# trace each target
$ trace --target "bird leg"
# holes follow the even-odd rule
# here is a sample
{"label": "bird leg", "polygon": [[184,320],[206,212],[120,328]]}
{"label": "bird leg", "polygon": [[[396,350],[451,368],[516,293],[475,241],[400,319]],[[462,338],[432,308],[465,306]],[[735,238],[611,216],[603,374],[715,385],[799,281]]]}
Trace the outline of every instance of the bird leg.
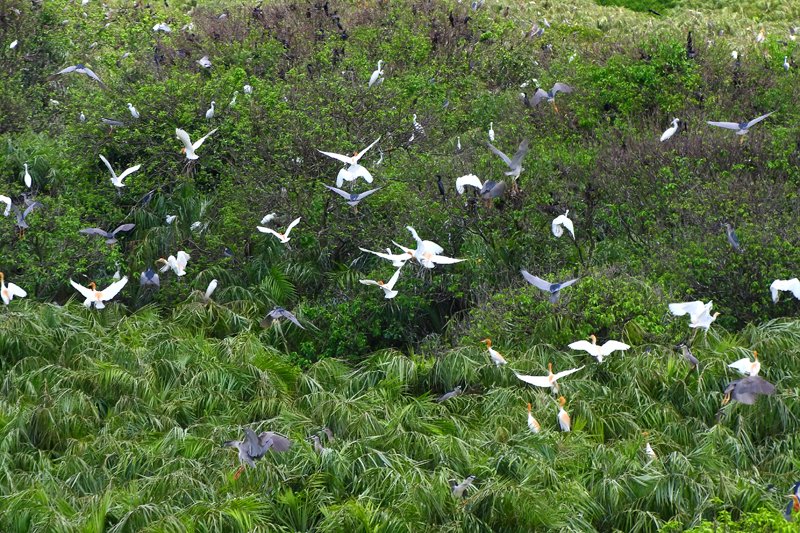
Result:
{"label": "bird leg", "polygon": [[559,113],[559,111],[557,107],[555,99],[553,101],[553,105],[554,109],[557,114]]}
{"label": "bird leg", "polygon": [[239,466],[239,467],[234,474],[233,478],[234,480],[238,480],[245,468],[245,467],[243,464]]}

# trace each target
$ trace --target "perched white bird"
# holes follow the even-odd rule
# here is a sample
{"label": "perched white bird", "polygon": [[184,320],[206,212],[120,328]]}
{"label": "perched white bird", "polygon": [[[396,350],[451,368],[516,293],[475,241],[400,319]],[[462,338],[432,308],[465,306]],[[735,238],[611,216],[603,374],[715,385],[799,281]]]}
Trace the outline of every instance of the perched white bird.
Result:
{"label": "perched white bird", "polygon": [[341,187],[344,181],[353,181],[358,177],[362,177],[370,184],[373,179],[368,170],[359,164],[361,157],[379,141],[380,137],[371,144],[361,151],[356,153],[352,156],[348,156],[336,153],[317,150],[321,153],[344,163],[349,166],[342,169],[337,177],[337,187]]}
{"label": "perched white bird", "polygon": [[383,76],[384,72],[382,69],[383,61],[379,59],[378,63],[377,68],[372,74],[370,78],[368,86],[371,87],[377,84],[381,84],[384,80]]}
{"label": "perched white bird", "polygon": [[132,103],[127,103],[127,106],[133,118],[138,119],[140,118],[140,115],[138,111]]}
{"label": "perched white bird", "polygon": [[85,122],[86,120],[85,114],[82,110],[79,116],[79,117],[80,122]]}
{"label": "perched white bird", "polygon": [[[774,280],[770,287],[773,302],[777,303],[779,299],[779,291],[788,291],[792,293],[794,297],[800,300],[800,280],[796,278],[785,280]],[[6,209],[6,214],[9,212]]]}
{"label": "perched white bird", "polygon": [[111,182],[114,186],[118,188],[125,187],[123,181],[126,177],[135,172],[138,171],[141,165],[136,165],[127,169],[119,175],[117,175],[107,159],[103,155],[99,155],[100,159],[104,162],[111,174]]}
{"label": "perched white bird", "polygon": [[14,40],[9,46],[9,48],[13,50],[14,49],[16,48],[18,44],[18,40]]}
{"label": "perched white bird", "polygon": [[490,143],[495,141],[495,133],[493,129],[493,122],[490,122],[490,126],[488,130],[488,135]]}
{"label": "perched white bird", "polygon": [[196,231],[203,228],[203,223],[200,221],[194,221],[190,226],[190,230],[192,231]]}
{"label": "perched white bird", "polygon": [[215,101],[211,100],[210,108],[206,111],[205,115],[206,119],[210,120],[214,117],[215,111]]}
{"label": "perched white bird", "polygon": [[555,395],[559,392],[557,380],[564,377],[572,374],[584,368],[585,365],[580,367],[567,370],[554,374],[552,371],[552,363],[548,363],[548,376],[536,376],[520,374],[514,372],[515,376],[522,381],[537,387],[548,388],[548,386]]}
{"label": "perched white bird", "polygon": [[187,132],[179,128],[176,128],[176,137],[185,145],[181,152],[186,154],[186,158],[190,160],[195,160],[200,157],[195,152],[205,141],[208,137],[217,131],[217,127],[193,144],[192,143]]}
{"label": "perched white bird", "polygon": [[413,251],[405,251],[400,254],[392,254],[390,249],[387,248],[387,253],[376,252],[374,251],[359,247],[359,250],[372,254],[387,260],[392,261],[393,266],[400,267],[413,257]]}
{"label": "perched white bird", "polygon": [[734,50],[734,51],[731,52],[731,56],[734,60],[738,60],[739,54],[737,53],[739,52]]}
{"label": "perched white bird", "polygon": [[171,224],[177,219],[177,215],[166,215],[165,220],[166,224]]}
{"label": "perched white bird", "polygon": [[628,350],[630,346],[621,342],[613,340],[609,340],[601,346],[596,345],[597,340],[594,335],[590,335],[591,343],[585,340],[576,341],[568,345],[570,349],[585,351],[591,355],[598,359],[598,363],[603,363],[603,358],[616,351],[623,351]]}
{"label": "perched white bird", "polygon": [[[649,461],[653,461],[657,459],[657,456],[653,449],[648,441],[645,446],[645,451],[644,449],[645,454],[648,458]],[[643,434],[646,438],[648,436],[648,432],[643,432]]]}
{"label": "perched white bird", "polygon": [[784,59],[783,65],[784,70],[788,72],[790,68],[790,65],[788,61],[788,56],[785,56]]}
{"label": "perched white bird", "polygon": [[752,360],[748,357],[742,358],[728,365],[728,367],[733,368],[743,375],[755,376],[759,374],[761,364],[758,359],[758,352],[754,350],[754,360]]}
{"label": "perched white bird", "polygon": [[234,93],[231,100],[228,105],[229,109],[231,107],[234,107],[236,104],[237,99],[238,95],[238,91],[234,91]]}
{"label": "perched white bird", "polygon": [[253,89],[251,85],[247,84],[243,86],[243,88],[244,94],[249,95],[251,95],[253,91]]}
{"label": "perched white bird", "polygon": [[7,217],[9,214],[11,209],[12,201],[10,197],[4,195],[0,195],[0,203],[2,203],[6,204],[6,207],[4,211],[3,215]]}
{"label": "perched white bird", "polygon": [[359,280],[360,284],[378,286],[383,290],[386,299],[393,299],[399,292],[394,290],[394,287],[399,278],[400,272],[402,268],[402,264],[395,272],[388,282],[385,283],[381,280],[377,281],[371,280]]}
{"label": "perched white bird", "polygon": [[661,142],[665,141],[671,138],[678,130],[679,119],[674,117],[671,127],[664,131],[660,139]]}
{"label": "perched white bird", "polygon": [[[417,115],[413,113],[412,118],[412,123],[414,130],[422,135],[426,134],[425,133],[424,127],[417,120]],[[410,140],[413,140],[413,135],[412,133],[412,139]]]}
{"label": "perched white bird", "polygon": [[157,24],[153,26],[153,31],[156,32],[160,31],[166,33],[171,33],[171,29],[167,24],[162,22]]}
{"label": "perched white bird", "polygon": [[565,214],[559,216],[554,219],[551,224],[551,228],[552,232],[555,237],[560,237],[563,233],[564,227],[568,230],[571,235],[573,239],[575,239],[573,222],[568,218],[569,210],[566,210]]}
{"label": "perched white bird", "polygon": [[765,40],[765,32],[764,28],[761,28],[756,36],[755,41],[756,39],[756,43],[763,43]]}
{"label": "perched white bird", "polygon": [[483,184],[477,176],[473,174],[469,174],[460,177],[456,179],[456,189],[459,194],[463,194],[467,185],[474,187],[479,190],[483,189]]}
{"label": "perched white bird", "polygon": [[460,140],[460,136],[458,136],[457,139],[457,151],[461,152],[460,151],[462,150],[462,146]]}
{"label": "perched white bird", "polygon": [[559,409],[557,417],[560,427],[563,432],[570,432],[571,428],[571,419],[569,415],[564,408],[566,401],[562,395],[558,400],[559,404]]}
{"label": "perched white bird", "polygon": [[492,348],[492,344],[491,339],[487,338],[479,342],[486,344],[490,357],[491,361],[495,364],[496,367],[507,364],[507,362],[503,356],[498,352]]}
{"label": "perched white bird", "polygon": [[212,279],[207,288],[204,294],[204,299],[205,301],[209,301],[212,295],[216,289],[218,285],[218,280],[216,279]]}
{"label": "perched white bird", "polygon": [[532,414],[532,407],[531,403],[527,403],[527,424],[531,432],[536,434],[540,432],[541,430],[540,424],[539,424]]}
{"label": "perched white bird", "polygon": [[257,226],[258,231],[264,233],[268,233],[273,235],[279,239],[281,243],[288,243],[290,239],[289,235],[291,231],[300,221],[302,217],[298,217],[289,224],[286,229],[285,233],[280,233],[270,228],[265,227],[261,226]]}
{"label": "perched white bird", "polygon": [[95,283],[91,282],[87,288],[70,279],[70,284],[85,297],[84,306],[90,308],[93,304],[96,309],[103,309],[105,306],[104,302],[109,301],[115,297],[119,292],[128,282],[128,277],[126,275],[121,279],[111,284],[104,290],[98,291]]}
{"label": "perched white bird", "polygon": [[15,296],[20,298],[27,297],[27,292],[15,284],[11,283],[6,284],[4,273],[0,271],[0,297],[5,305],[8,305]]}
{"label": "perched white bird", "polygon": [[277,216],[275,212],[266,215],[262,218],[260,224],[265,225],[271,222]]}
{"label": "perched white bird", "polygon": [[208,56],[204,56],[199,60],[197,62],[201,67],[205,68],[209,68],[213,65],[212,64]]}
{"label": "perched white bird", "polygon": [[167,259],[161,258],[155,262],[158,263],[163,263],[164,266],[159,271],[163,273],[171,269],[180,277],[186,275],[185,269],[191,256],[182,250],[177,252],[177,256],[170,255]]}
{"label": "perched white bird", "polygon": [[32,186],[32,178],[29,172],[27,163],[24,163],[24,183],[26,187],[31,188]]}

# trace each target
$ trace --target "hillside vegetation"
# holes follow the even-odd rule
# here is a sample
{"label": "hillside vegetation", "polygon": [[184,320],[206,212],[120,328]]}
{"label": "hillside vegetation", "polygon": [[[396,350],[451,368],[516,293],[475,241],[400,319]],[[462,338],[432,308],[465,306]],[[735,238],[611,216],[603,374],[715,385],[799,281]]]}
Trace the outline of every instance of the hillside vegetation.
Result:
{"label": "hillside vegetation", "polygon": [[[787,292],[774,304],[771,281],[800,275],[800,108],[800,51],[788,28],[800,26],[800,4],[757,1],[738,7],[708,0],[573,0],[527,3],[428,1],[100,2],[7,0],[0,5],[0,193],[24,210],[27,200],[40,202],[19,229],[14,213],[0,220],[0,272],[28,292],[0,311],[0,531],[717,531],[797,531],[781,514],[799,467],[800,301]],[[389,280],[396,268],[359,248],[383,251],[394,242],[413,247],[408,225],[462,262],[426,269],[413,260],[402,268],[394,300],[358,280]],[[756,351],[776,395],[720,409],[726,384],[740,376],[726,365]],[[353,209],[323,186],[334,184],[341,165],[317,150],[351,154],[381,139],[360,161],[376,178],[369,186],[358,180],[353,191],[382,187]],[[244,426],[286,434],[295,442],[288,453],[269,453],[236,479],[237,455],[222,442],[242,438]],[[521,383],[513,373],[542,375],[550,362],[555,371],[584,367],[560,383],[573,431],[559,432],[557,395]],[[708,331],[694,332],[668,311],[668,302],[712,300],[720,315]],[[106,287],[117,272],[132,279],[105,310],[86,309],[68,280]],[[139,274],[181,249],[191,255],[184,277],[162,272],[159,290],[139,286]],[[505,195],[490,202],[456,192],[455,179],[466,174],[509,183]],[[599,362],[566,346],[590,335],[627,342],[632,348]],[[526,138],[530,148],[515,192],[505,164],[486,145],[491,124],[498,148],[511,155]],[[579,278],[555,304],[521,277],[521,268],[553,282]],[[567,82],[575,91],[531,108],[518,95]],[[705,121],[745,121],[774,111],[742,138]],[[300,216],[287,244],[255,229],[273,211],[278,232]],[[215,128],[191,162],[182,153],[176,127],[196,140]],[[89,226],[112,230],[125,222],[136,226],[112,242],[78,233]],[[551,234],[551,220],[567,211],[575,226],[575,238]],[[293,312],[305,329],[263,317],[277,305]],[[322,455],[305,439],[325,427],[336,436]],[[118,171],[141,164],[117,190],[100,156]],[[675,346],[687,340],[701,364],[692,372]],[[509,363],[495,368],[481,340],[488,337]],[[55,74],[79,62],[93,69],[105,86],[80,73]],[[470,475],[477,479],[460,500],[449,487]],[[528,402],[543,431],[533,435],[526,423]],[[743,251],[729,245],[723,223],[735,228]],[[367,87],[379,59],[383,61],[384,82]],[[658,140],[675,116],[680,130],[665,143]],[[439,404],[435,400],[458,385],[465,393]],[[202,295],[212,278],[220,284],[209,300]]]}

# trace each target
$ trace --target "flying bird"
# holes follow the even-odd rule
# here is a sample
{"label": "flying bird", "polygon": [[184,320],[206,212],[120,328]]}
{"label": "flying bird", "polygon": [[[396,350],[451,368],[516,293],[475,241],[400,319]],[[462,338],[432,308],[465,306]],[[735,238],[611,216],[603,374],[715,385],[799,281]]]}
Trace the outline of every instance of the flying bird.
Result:
{"label": "flying bird", "polygon": [[402,268],[402,264],[395,272],[388,282],[384,283],[382,280],[376,281],[366,279],[358,281],[365,285],[378,286],[383,290],[385,299],[393,299],[399,292],[393,289],[399,278],[400,272]]}
{"label": "flying bird", "polygon": [[522,166],[522,161],[529,149],[529,143],[527,139],[525,139],[520,144],[517,151],[511,159],[509,157],[490,143],[486,143],[493,153],[500,157],[509,168],[509,170],[505,172],[505,175],[513,178],[513,189],[518,191],[517,180],[524,169]]}
{"label": "flying bird", "polygon": [[779,292],[782,291],[786,291],[791,292],[796,299],[800,300],[800,280],[796,278],[785,280],[774,280],[770,286],[773,303],[777,303],[780,297]]}
{"label": "flying bird", "polygon": [[95,282],[91,282],[87,288],[70,279],[70,284],[80,293],[85,297],[84,306],[88,308],[94,305],[95,309],[103,309],[105,306],[104,302],[109,301],[115,297],[119,292],[128,282],[128,277],[124,276],[123,278],[111,284],[104,290],[98,292]]}
{"label": "flying bird", "polygon": [[151,286],[157,289],[160,287],[160,280],[158,275],[152,268],[148,267],[148,269],[140,274],[140,287],[146,287]]}
{"label": "flying bird", "polygon": [[176,275],[180,277],[186,275],[185,269],[191,256],[184,251],[177,251],[177,256],[170,255],[167,259],[161,258],[156,261],[156,263],[163,263],[164,266],[159,271],[163,273],[171,269],[175,272]]}
{"label": "flying bird", "polygon": [[523,269],[521,272],[525,280],[539,289],[550,293],[550,302],[554,303],[558,301],[561,290],[577,282],[579,278],[576,278],[559,283],[551,283],[531,274],[527,271]]}
{"label": "flying bird", "polygon": [[91,69],[82,64],[78,64],[69,66],[56,73],[55,76],[71,73],[76,73],[85,75],[94,80],[103,88],[107,88],[105,84],[101,80]]}
{"label": "flying bird", "polygon": [[27,216],[31,213],[34,209],[43,207],[43,204],[37,201],[30,203],[23,212],[20,208],[13,204],[11,208],[14,211],[16,219],[15,225],[21,232],[24,236],[24,230],[28,228],[29,226],[26,221]]}
{"label": "flying bird", "polygon": [[736,131],[736,134],[742,136],[748,133],[750,128],[768,117],[775,112],[774,111],[758,117],[747,122],[735,123],[737,122],[723,122],[707,121],[707,124],[717,127],[723,128]]}
{"label": "flying bird", "polygon": [[576,341],[568,345],[570,349],[585,351],[597,359],[599,364],[603,362],[603,358],[609,355],[615,351],[627,351],[631,346],[621,342],[613,340],[608,341],[602,345],[597,345],[597,339],[595,335],[590,335],[591,343],[585,340]]}
{"label": "flying bird", "polygon": [[[412,226],[406,226],[417,243],[417,247],[413,252],[414,258],[423,266],[430,269],[435,267],[436,264],[452,264],[460,262],[465,260],[439,255],[444,251],[443,248],[434,242],[427,240],[422,240]],[[407,253],[412,250],[395,243],[393,243]]]}
{"label": "flying bird", "polygon": [[451,481],[451,491],[453,495],[457,498],[463,498],[465,492],[472,484],[475,479],[475,475],[470,475],[460,483],[456,483],[453,481]]}
{"label": "flying bird", "polygon": [[707,330],[719,314],[718,312],[710,316],[710,311],[712,307],[712,300],[705,304],[701,301],[674,303],[669,304],[669,309],[672,314],[676,316],[683,316],[688,314],[690,318],[689,328],[702,328]]}
{"label": "flying bird", "polygon": [[771,395],[775,394],[776,390],[775,386],[759,376],[749,376],[744,378],[733,381],[729,383],[723,392],[723,400],[722,405],[724,406],[732,400],[749,405],[753,405],[756,401],[758,395]]}
{"label": "flying bird", "polygon": [[669,139],[678,131],[679,125],[679,119],[674,117],[671,127],[664,131],[660,138],[660,141],[663,142]]}
{"label": "flying bird", "polygon": [[342,162],[347,166],[340,171],[336,183],[337,187],[341,187],[344,181],[353,181],[358,177],[363,177],[369,183],[373,182],[373,177],[366,168],[359,164],[360,158],[379,141],[381,136],[360,152],[355,152],[353,156],[348,156],[336,153],[317,150],[322,154]]}
{"label": "flying bird", "polygon": [[542,100],[547,100],[547,102],[552,104],[556,113],[558,113],[558,109],[555,101],[555,97],[558,92],[567,93],[573,92],[573,88],[565,83],[555,83],[551,89],[547,91],[539,87],[534,94],[532,102],[531,102],[533,106],[537,106]]}
{"label": "flying bird", "polygon": [[506,185],[503,181],[497,182],[490,180],[483,182],[473,174],[468,174],[460,177],[456,179],[456,189],[459,194],[463,194],[467,185],[471,186],[478,189],[478,194],[482,200],[486,202],[487,207],[491,207],[491,200],[495,198],[500,197],[505,193]]}
{"label": "flying bird", "polygon": [[126,224],[122,224],[112,231],[109,232],[100,228],[87,228],[79,230],[79,233],[86,235],[98,235],[104,237],[106,240],[106,244],[113,244],[117,242],[116,234],[120,232],[127,232],[135,228],[135,224],[131,223]]}
{"label": "flying bird", "polygon": [[734,369],[743,375],[756,376],[760,373],[761,364],[758,359],[758,351],[753,351],[754,359],[752,360],[748,357],[742,358],[728,365],[728,367]]}
{"label": "flying bird", "polygon": [[563,235],[564,228],[566,228],[570,233],[574,241],[575,238],[573,222],[568,218],[569,210],[566,210],[565,214],[560,215],[553,220],[551,224],[551,228],[553,235],[558,238]]}
{"label": "flying bird", "polygon": [[287,319],[300,328],[305,329],[301,324],[294,314],[287,310],[281,307],[276,307],[271,311],[269,312],[265,318],[261,323],[262,327],[267,327],[271,323],[275,321],[283,318]]}
{"label": "flying bird", "polygon": [[223,447],[231,447],[237,449],[241,465],[234,475],[234,479],[238,479],[241,474],[244,471],[245,465],[255,468],[255,460],[261,459],[268,451],[285,452],[291,448],[292,442],[288,437],[274,432],[263,432],[257,435],[250,427],[244,427],[245,438],[241,441],[227,441],[223,443]]}
{"label": "flying bird", "polygon": [[123,181],[126,177],[140,169],[141,164],[133,166],[128,168],[119,175],[118,176],[109,162],[103,155],[99,155],[100,158],[106,166],[111,174],[111,182],[115,187],[120,188],[125,187]]}
{"label": "flying bird", "polygon": [[347,204],[354,207],[358,205],[363,199],[372,194],[382,189],[382,187],[377,188],[368,190],[361,193],[349,193],[342,190],[338,188],[323,184],[327,188],[333,192],[339,195],[347,200]]}
{"label": "flying bird", "polygon": [[506,359],[498,352],[492,348],[492,343],[491,339],[487,338],[479,342],[486,344],[491,360],[495,365],[497,367],[507,364]]}
{"label": "flying bird", "polygon": [[580,367],[567,370],[554,374],[552,371],[552,361],[548,365],[548,376],[538,376],[519,374],[514,372],[515,376],[520,380],[533,386],[545,388],[550,388],[554,394],[558,394],[559,390],[557,381],[562,378],[572,374],[583,369],[585,365]]}
{"label": "flying bird", "polygon": [[198,159],[199,157],[195,152],[205,141],[208,137],[217,131],[217,127],[194,143],[193,145],[187,132],[179,128],[176,128],[176,137],[184,144],[184,148],[182,149],[182,153],[185,153],[187,159],[192,160]]}
{"label": "flying bird", "polygon": [[378,63],[377,68],[372,74],[370,78],[368,86],[371,87],[377,84],[381,84],[384,80],[383,76],[384,72],[382,69],[383,61],[379,59]]}
{"label": "flying bird", "polygon": [[3,272],[0,272],[0,297],[5,305],[9,305],[10,301],[15,297],[23,298],[27,296],[27,292],[14,283],[10,283],[6,284],[5,280],[5,276]]}
{"label": "flying bird", "polygon": [[300,221],[302,217],[298,217],[289,224],[286,229],[285,233],[280,233],[270,228],[262,226],[257,226],[258,231],[264,233],[268,233],[273,235],[279,239],[281,243],[288,243],[290,239],[289,235],[291,231]]}
{"label": "flying bird", "polygon": [[407,261],[413,257],[413,251],[409,249],[400,254],[392,254],[390,249],[387,249],[387,253],[377,252],[360,247],[359,246],[359,250],[375,255],[379,257],[387,260],[392,261],[392,265],[396,267],[401,267]]}

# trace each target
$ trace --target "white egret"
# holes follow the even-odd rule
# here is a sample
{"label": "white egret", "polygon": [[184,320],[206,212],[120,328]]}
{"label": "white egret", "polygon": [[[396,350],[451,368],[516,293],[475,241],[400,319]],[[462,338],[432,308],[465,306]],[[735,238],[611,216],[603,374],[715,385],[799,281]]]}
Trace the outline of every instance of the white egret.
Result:
{"label": "white egret", "polygon": [[[425,133],[424,127],[417,120],[417,115],[413,113],[412,118],[412,124],[414,128],[414,130],[422,135],[426,134]],[[410,140],[413,140],[413,135],[412,133],[412,139]]]}
{"label": "white egret", "polygon": [[244,94],[249,95],[247,96],[252,95],[253,89],[251,85],[247,84],[243,86],[243,90]]}
{"label": "white egret", "polygon": [[212,279],[207,288],[204,294],[204,299],[207,303],[208,300],[209,302],[212,295],[216,289],[218,285],[218,280],[216,279]]}
{"label": "white egret", "polygon": [[597,339],[595,335],[590,335],[591,343],[585,340],[576,341],[568,345],[570,349],[585,351],[597,359],[599,364],[603,362],[603,358],[609,355],[615,351],[623,351],[627,350],[631,347],[624,343],[614,340],[610,340],[600,346],[597,345]]}
{"label": "white egret", "polygon": [[672,314],[676,316],[683,316],[688,314],[690,318],[689,326],[693,328],[703,328],[707,330],[719,314],[709,315],[713,304],[712,300],[705,304],[701,301],[674,303],[669,304],[669,309]]}
{"label": "white egret", "polygon": [[707,124],[714,126],[736,131],[736,135],[744,135],[748,133],[750,128],[756,124],[762,121],[775,112],[773,111],[746,122],[737,123],[735,122],[725,122],[707,121]]}
{"label": "white egret", "polygon": [[111,182],[115,187],[120,188],[125,187],[123,181],[126,177],[140,169],[141,165],[137,165],[128,168],[119,175],[117,175],[107,159],[103,155],[99,155],[100,159],[104,162],[111,174]]}
{"label": "white egret", "polygon": [[167,259],[161,258],[156,261],[156,264],[161,263],[164,265],[159,271],[163,273],[171,269],[180,277],[186,275],[185,269],[191,256],[184,251],[177,251],[177,256],[170,255]]}
{"label": "white egret", "polygon": [[379,59],[378,63],[377,68],[371,75],[368,86],[371,87],[377,84],[381,84],[384,80],[383,76],[384,72],[382,69],[383,61]]}
{"label": "white egret", "polygon": [[566,400],[562,395],[558,400],[559,405],[559,409],[557,417],[560,427],[563,432],[570,432],[571,428],[571,417],[564,408]]}
{"label": "white egret", "polygon": [[369,171],[362,165],[349,165],[351,166],[346,166],[340,169],[337,175],[336,182],[336,187],[341,187],[345,181],[352,182],[361,177],[368,183],[373,183],[373,177]]}
{"label": "white egret", "polygon": [[139,119],[140,115],[138,111],[132,103],[127,103],[127,106],[131,114],[134,119]]}
{"label": "white egret", "polygon": [[349,165],[346,169],[342,169],[337,177],[337,187],[341,187],[343,181],[353,181],[358,177],[363,177],[368,183],[372,183],[372,177],[368,170],[359,164],[361,157],[379,141],[381,136],[360,152],[355,152],[353,156],[348,156],[336,153],[317,150],[321,153]]}
{"label": "white egret", "polygon": [[488,135],[490,143],[495,141],[495,133],[493,129],[493,122],[490,122],[490,125],[488,131]]}
{"label": "white egret", "polygon": [[211,100],[210,108],[206,111],[205,115],[206,119],[210,120],[214,117],[215,113],[215,101]]}
{"label": "white egret", "polygon": [[289,224],[286,229],[285,233],[280,233],[270,228],[265,227],[261,226],[257,226],[258,231],[264,233],[268,233],[273,235],[279,239],[281,243],[288,243],[290,239],[289,235],[291,231],[300,221],[302,217],[298,217]]}
{"label": "white egret", "polygon": [[[774,280],[770,287],[773,302],[777,303],[779,299],[779,291],[787,291],[792,293],[796,299],[800,300],[800,279],[796,278],[785,280]],[[6,214],[9,212],[6,209]]]}
{"label": "white egret", "polygon": [[216,132],[218,128],[214,129],[194,143],[193,145],[187,132],[180,128],[176,128],[176,137],[184,144],[184,148],[182,149],[182,153],[185,153],[187,159],[192,160],[198,159],[199,157],[195,152],[205,141],[209,136]]}
{"label": "white egret", "polygon": [[[644,454],[647,456],[649,461],[653,461],[657,459],[657,455],[656,454],[651,446],[649,441],[648,440],[645,444]],[[648,432],[643,432],[643,436],[648,437]]]}
{"label": "white egret", "polygon": [[195,221],[190,225],[190,229],[191,231],[195,231],[199,230],[203,228],[203,223],[200,221]]}
{"label": "white egret", "polygon": [[527,424],[531,432],[535,434],[539,433],[541,431],[541,427],[537,420],[536,420],[532,414],[532,407],[531,403],[527,403]]}
{"label": "white egret", "polygon": [[25,184],[27,188],[31,188],[32,186],[32,178],[29,172],[28,165],[27,163],[28,162],[24,163],[24,177],[23,179]]}
{"label": "white egret", "polygon": [[177,219],[177,215],[166,215],[165,220],[166,224],[171,224]]}
{"label": "white egret", "polygon": [[568,230],[571,235],[573,239],[575,239],[573,222],[568,218],[569,210],[566,210],[565,214],[559,216],[554,219],[551,224],[551,228],[552,232],[555,237],[560,237],[563,233],[564,227]]}
{"label": "white egret", "polygon": [[755,39],[757,44],[763,43],[765,40],[765,29],[762,27],[757,34]]}
{"label": "white egret", "polygon": [[6,284],[5,280],[5,276],[3,272],[0,272],[0,297],[5,305],[9,305],[10,301],[15,297],[23,298],[27,296],[27,292],[15,284],[11,283]]}
{"label": "white egret", "polygon": [[85,115],[83,111],[82,110],[79,116],[79,121],[83,123],[84,121],[85,123],[86,119]]}
{"label": "white egret", "polygon": [[671,127],[664,131],[660,138],[660,141],[663,142],[671,138],[678,130],[679,124],[679,119],[674,117]]}
{"label": "white egret", "polygon": [[277,214],[273,212],[273,213],[268,214],[266,215],[262,218],[260,223],[263,225],[270,223],[273,219],[277,217]]}
{"label": "white egret", "polygon": [[457,139],[457,150],[459,153],[462,149],[462,146],[460,140],[460,136],[458,136]]}
{"label": "white egret", "polygon": [[91,282],[87,288],[70,279],[70,284],[85,297],[84,306],[88,308],[94,305],[95,309],[103,309],[105,306],[104,302],[109,301],[115,297],[119,292],[128,282],[128,277],[126,275],[121,279],[111,284],[104,290],[98,291],[95,283]]}
{"label": "white egret", "polygon": [[752,376],[759,375],[761,364],[758,359],[758,351],[753,351],[754,359],[752,360],[748,357],[742,358],[728,365],[728,367],[737,370],[740,374]]}
{"label": "white egret", "polygon": [[[442,247],[432,241],[421,239],[413,227],[407,226],[408,229],[417,243],[417,247],[413,252],[414,258],[423,266],[430,269],[435,267],[435,264],[452,264],[463,261],[464,259],[451,258],[440,254],[444,251]],[[394,243],[399,247],[408,253],[411,250]]]}
{"label": "white egret", "polygon": [[399,278],[400,272],[402,268],[402,264],[400,265],[386,284],[381,280],[376,281],[367,279],[359,280],[360,283],[365,285],[378,286],[383,290],[385,299],[393,299],[399,292],[393,289]]}
{"label": "white egret", "polygon": [[199,60],[197,62],[201,67],[205,68],[209,68],[213,65],[212,64],[208,56],[204,56]]}
{"label": "white egret", "polygon": [[153,26],[153,31],[156,32],[160,31],[166,33],[171,33],[171,29],[167,24],[162,22],[157,24]]}
{"label": "white egret", "polygon": [[4,195],[0,195],[0,203],[5,203],[6,205],[5,211],[4,211],[3,215],[7,217],[9,214],[11,209],[12,201],[10,197]]}
{"label": "white egret", "polygon": [[557,302],[560,295],[561,290],[577,282],[579,278],[576,278],[559,283],[551,283],[531,274],[522,268],[521,273],[527,282],[544,291],[550,293],[550,302],[553,303]]}
{"label": "white egret", "polygon": [[404,251],[403,253],[399,254],[392,254],[390,249],[387,248],[387,253],[377,252],[360,247],[359,246],[359,250],[372,254],[384,259],[391,261],[393,266],[398,267],[402,266],[407,261],[413,257],[413,250]]}
{"label": "white egret", "polygon": [[537,387],[550,388],[554,394],[558,394],[559,390],[557,381],[562,378],[572,374],[582,369],[586,366],[584,365],[580,367],[567,370],[554,374],[552,371],[552,364],[551,361],[548,365],[548,375],[544,376],[538,376],[519,374],[514,372],[515,376],[522,381]]}
{"label": "white egret", "polygon": [[492,348],[492,343],[491,339],[487,338],[479,342],[486,344],[491,360],[495,365],[497,367],[507,364],[506,359],[498,352]]}
{"label": "white egret", "polygon": [[14,40],[9,46],[9,48],[13,50],[14,49],[16,48],[18,44],[18,40]]}

